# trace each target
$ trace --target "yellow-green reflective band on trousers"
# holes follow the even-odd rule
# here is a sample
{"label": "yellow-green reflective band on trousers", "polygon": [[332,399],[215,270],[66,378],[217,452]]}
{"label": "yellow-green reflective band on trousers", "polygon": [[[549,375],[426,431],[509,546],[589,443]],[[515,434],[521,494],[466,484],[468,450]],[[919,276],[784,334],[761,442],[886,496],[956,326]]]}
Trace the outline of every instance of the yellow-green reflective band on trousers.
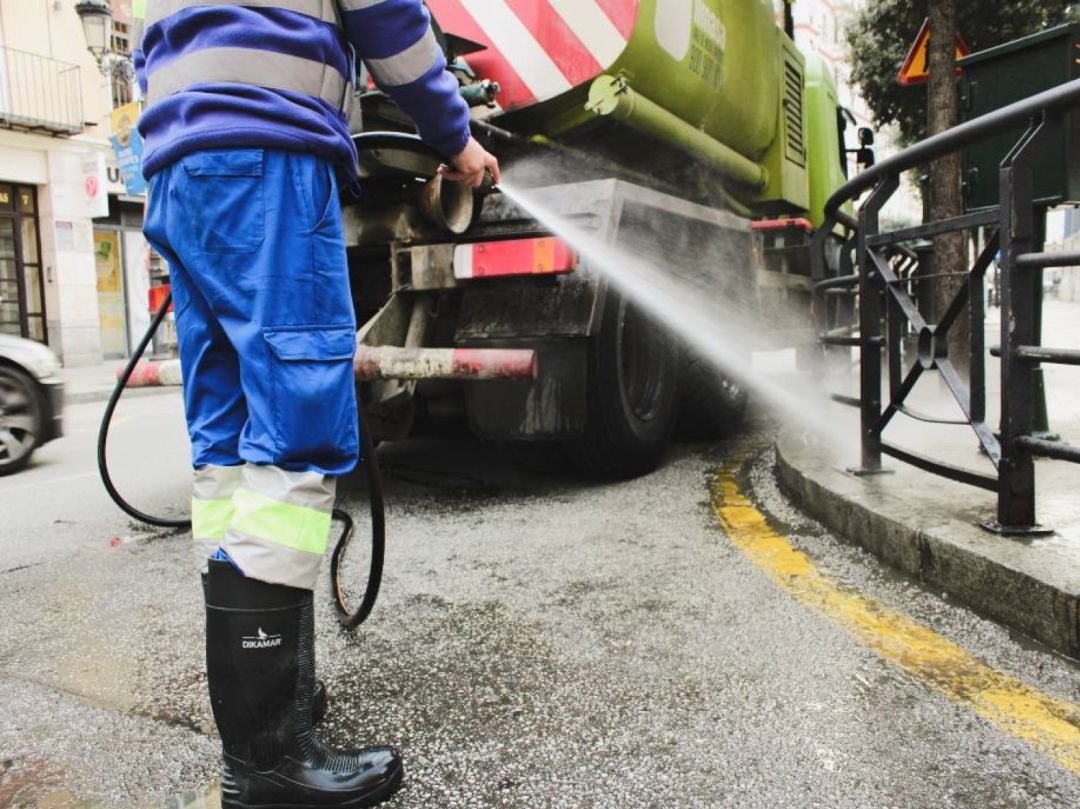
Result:
{"label": "yellow-green reflective band on trousers", "polygon": [[198,84],[240,84],[299,93],[321,99],[337,109],[344,103],[348,82],[337,69],[323,62],[255,48],[235,47],[195,49],[157,68],[148,75],[147,106],[151,105],[190,86]]}
{"label": "yellow-green reflective band on trousers", "polygon": [[324,553],[331,522],[331,514],[304,506],[281,502],[241,487],[233,496],[235,511],[230,527],[240,533],[286,547],[320,556]]}
{"label": "yellow-green reflective band on trousers", "polygon": [[337,23],[335,0],[150,0],[146,4],[145,21],[148,26],[185,9],[195,7],[238,6],[253,8],[277,8],[300,13],[330,23]]}
{"label": "yellow-green reflective band on trousers", "polygon": [[219,541],[223,539],[232,519],[235,509],[231,498],[207,500],[192,497],[191,513],[192,517],[192,534],[194,539],[200,541],[206,540]]}

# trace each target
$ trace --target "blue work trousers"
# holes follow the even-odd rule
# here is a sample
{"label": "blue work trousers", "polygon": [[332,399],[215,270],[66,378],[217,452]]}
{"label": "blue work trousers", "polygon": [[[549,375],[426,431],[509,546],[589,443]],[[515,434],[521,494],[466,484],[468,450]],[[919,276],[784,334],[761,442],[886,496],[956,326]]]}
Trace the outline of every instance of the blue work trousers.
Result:
{"label": "blue work trousers", "polygon": [[310,154],[253,148],[202,151],[186,155],[151,177],[145,232],[152,245],[168,260],[183,374],[185,406],[194,466],[268,465],[292,472],[338,476],[349,472],[358,461],[358,432],[353,367],[356,327],[350,294],[340,205],[333,169],[327,162]]}

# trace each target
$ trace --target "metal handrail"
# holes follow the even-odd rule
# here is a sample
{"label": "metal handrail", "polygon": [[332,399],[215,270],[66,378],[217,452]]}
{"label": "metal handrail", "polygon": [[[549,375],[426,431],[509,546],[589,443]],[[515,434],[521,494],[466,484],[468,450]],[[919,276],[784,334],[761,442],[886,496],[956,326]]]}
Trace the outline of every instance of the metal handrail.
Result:
{"label": "metal handrail", "polygon": [[856,223],[839,209],[842,205],[857,198],[884,178],[898,174],[963,148],[1013,125],[1026,123],[1034,116],[1080,104],[1080,78],[978,117],[924,140],[893,155],[854,177],[836,191],[825,204],[825,214],[836,222],[854,227]]}
{"label": "metal handrail", "polygon": [[[849,180],[829,198],[825,207],[826,221],[813,238],[814,295],[824,304],[831,292],[858,298],[858,336],[833,336],[831,307],[819,308],[819,342],[824,346],[857,346],[860,350],[860,400],[843,397],[843,402],[859,406],[863,456],[858,474],[882,472],[882,454],[945,477],[997,492],[997,519],[984,525],[1000,533],[1034,535],[1047,530],[1035,523],[1034,455],[1080,463],[1080,448],[1051,439],[1046,420],[1041,363],[1080,365],[1080,349],[1041,347],[1041,268],[1063,265],[1080,255],[1080,251],[1062,254],[1042,253],[1045,223],[1033,195],[1033,169],[1052,122],[1060,120],[1069,109],[1080,107],[1080,78],[979,117],[913,145]],[[899,187],[899,175],[1014,128],[1025,132],[1003,158],[999,177],[1000,203],[992,208],[910,228],[879,233],[880,209]],[[967,470],[887,443],[882,435],[895,414],[909,412],[905,402],[924,370],[937,370],[996,470],[994,477]],[[915,283],[955,272],[912,275],[913,265],[888,258],[901,242],[993,225],[993,233],[966,274],[967,280],[934,324],[925,315],[914,289]],[[986,422],[986,388],[983,281],[997,254],[1004,279],[1002,297],[1002,347],[990,346],[989,354],[1001,357],[1002,420],[997,434]],[[966,382],[949,355],[948,334],[965,306],[976,324],[969,337],[970,374]],[[854,265],[828,268],[825,243],[840,236],[843,259],[854,253]],[[841,209],[869,190],[856,219]],[[888,389],[883,400],[882,352],[887,360]],[[903,356],[915,348],[918,343],[914,364]],[[909,260],[920,261],[911,251],[901,252]],[[848,231],[842,235],[835,232],[839,223]],[[838,303],[834,314],[845,315]]]}

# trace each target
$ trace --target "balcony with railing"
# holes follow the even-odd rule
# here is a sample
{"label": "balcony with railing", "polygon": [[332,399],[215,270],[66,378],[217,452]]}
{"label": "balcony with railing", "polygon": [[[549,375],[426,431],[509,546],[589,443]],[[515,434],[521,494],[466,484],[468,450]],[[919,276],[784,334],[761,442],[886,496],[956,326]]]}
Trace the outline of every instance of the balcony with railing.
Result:
{"label": "balcony with railing", "polygon": [[67,136],[81,133],[84,128],[82,91],[79,66],[36,54],[0,46],[0,127],[43,132],[58,136]]}

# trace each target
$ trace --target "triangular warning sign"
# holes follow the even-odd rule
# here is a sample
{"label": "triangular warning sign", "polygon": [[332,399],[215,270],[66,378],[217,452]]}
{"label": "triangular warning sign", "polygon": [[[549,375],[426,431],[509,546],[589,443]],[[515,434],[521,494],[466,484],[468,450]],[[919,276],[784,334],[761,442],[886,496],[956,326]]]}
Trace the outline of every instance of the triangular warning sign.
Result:
{"label": "triangular warning sign", "polygon": [[[922,25],[914,43],[908,54],[898,75],[898,80],[901,85],[911,85],[925,83],[929,78],[929,60],[928,49],[930,37],[930,22],[928,17]],[[956,33],[955,58],[960,59],[970,54],[970,49],[959,33]]]}

